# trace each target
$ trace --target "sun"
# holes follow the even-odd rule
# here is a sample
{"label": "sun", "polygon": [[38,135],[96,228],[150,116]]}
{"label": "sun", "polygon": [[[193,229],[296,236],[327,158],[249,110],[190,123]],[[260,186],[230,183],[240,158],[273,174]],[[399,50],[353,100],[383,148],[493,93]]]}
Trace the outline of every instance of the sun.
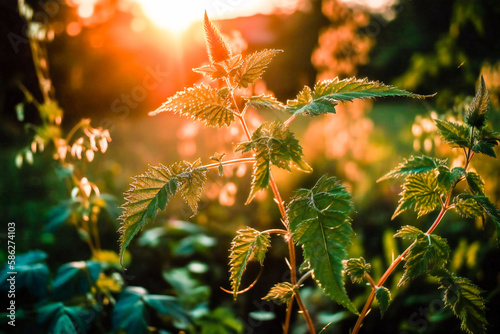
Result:
{"label": "sun", "polygon": [[201,21],[205,10],[206,2],[202,0],[176,1],[166,0],[138,0],[138,2],[145,14],[153,23],[162,28],[174,33],[180,34],[189,28],[191,24],[197,21]]}

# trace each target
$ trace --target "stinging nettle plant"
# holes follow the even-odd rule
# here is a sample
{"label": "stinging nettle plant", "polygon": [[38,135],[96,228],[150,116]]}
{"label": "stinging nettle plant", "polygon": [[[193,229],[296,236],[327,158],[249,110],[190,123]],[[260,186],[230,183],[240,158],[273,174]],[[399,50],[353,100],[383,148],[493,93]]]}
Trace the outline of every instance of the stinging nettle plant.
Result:
{"label": "stinging nettle plant", "polygon": [[[464,151],[466,163],[461,167],[448,168],[447,161],[425,156],[412,156],[380,180],[404,177],[403,192],[394,216],[413,208],[419,216],[441,209],[434,223],[426,233],[413,226],[404,226],[395,236],[411,240],[411,244],[391,265],[376,284],[370,274],[370,265],[362,258],[348,260],[347,249],[354,235],[350,216],[353,211],[352,197],[335,177],[323,175],[311,189],[298,189],[288,203],[283,200],[272,174],[272,166],[291,171],[293,167],[305,172],[313,170],[305,161],[301,145],[289,126],[299,116],[317,116],[335,112],[335,105],[359,99],[392,96],[422,98],[426,97],[377,82],[354,78],[320,81],[312,89],[306,85],[296,98],[281,104],[273,95],[242,96],[244,104],[241,108],[236,99],[236,90],[253,84],[261,77],[271,61],[282,50],[265,50],[247,55],[233,55],[222,35],[205,14],[204,24],[209,64],[193,70],[223,85],[221,89],[200,83],[177,93],[149,115],[165,112],[177,113],[201,122],[210,127],[241,126],[247,140],[236,145],[234,153],[251,153],[251,157],[245,156],[224,160],[225,153],[213,155],[211,163],[181,161],[168,165],[150,166],[145,173],[134,177],[129,189],[125,194],[120,232],[120,255],[122,259],[131,241],[144,226],[154,220],[159,209],[164,210],[170,198],[179,192],[195,215],[208,172],[213,171],[221,175],[225,166],[253,163],[251,189],[246,204],[250,203],[258,192],[270,188],[280,211],[282,227],[261,232],[249,226],[239,229],[231,244],[229,259],[231,288],[235,298],[240,292],[241,279],[249,261],[256,259],[262,265],[271,242],[271,234],[282,236],[288,246],[289,254],[290,281],[277,283],[263,299],[287,305],[284,333],[288,333],[293,304],[296,300],[311,333],[315,333],[315,327],[300,295],[300,286],[310,276],[327,295],[350,311],[360,315],[352,333],[358,333],[375,297],[380,304],[382,315],[391,303],[391,292],[382,285],[400,262],[405,261],[404,274],[399,285],[403,285],[413,278],[426,273],[437,277],[444,292],[444,301],[462,322],[462,328],[469,333],[484,333],[486,321],[484,315],[485,307],[478,288],[465,278],[458,277],[446,269],[450,249],[445,239],[433,233],[445,214],[453,209],[465,217],[481,217],[486,214],[492,217],[500,231],[500,212],[484,194],[484,184],[479,174],[467,170],[476,152],[495,157],[493,149],[500,140],[500,135],[486,128],[488,94],[482,77],[477,93],[465,118],[465,125],[436,119],[437,127],[447,143]],[[360,313],[348,297],[344,284],[346,273],[353,282],[361,283],[365,280],[372,286],[372,292]],[[285,121],[266,121],[253,131],[246,125],[245,114],[250,107],[259,111],[281,111],[290,117]],[[299,278],[299,266],[296,259],[296,246],[300,246],[305,263],[301,266],[303,275]],[[459,182],[467,183],[467,190],[457,194],[456,187]]]}

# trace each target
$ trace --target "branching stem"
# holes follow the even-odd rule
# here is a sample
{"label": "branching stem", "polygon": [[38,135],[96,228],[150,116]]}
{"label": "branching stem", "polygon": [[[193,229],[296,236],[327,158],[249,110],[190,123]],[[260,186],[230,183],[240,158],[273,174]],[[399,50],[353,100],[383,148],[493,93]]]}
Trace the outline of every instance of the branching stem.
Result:
{"label": "branching stem", "polygon": [[222,164],[223,166],[227,166],[236,164],[247,163],[251,163],[255,162],[255,159],[253,158],[239,158],[237,159],[236,159],[225,161],[218,162],[205,165],[204,165],[199,168],[204,168],[208,169],[217,168]]}
{"label": "branching stem", "polygon": [[270,230],[266,230],[261,233],[265,233],[274,234],[283,235],[287,235],[288,233],[288,231],[281,229],[268,229]]}
{"label": "branching stem", "polygon": [[27,100],[35,105],[35,106],[40,112],[41,108],[41,105],[34,97],[25,86],[21,83],[19,83],[19,87],[24,94]]}
{"label": "branching stem", "polygon": [[364,276],[364,278],[368,281],[372,288],[372,289],[376,290],[377,288],[377,286],[374,281],[372,277],[367,273],[365,273]]}
{"label": "branching stem", "polygon": [[307,272],[299,279],[297,283],[297,287],[301,287],[299,286],[302,285],[305,280],[312,276],[313,272],[313,270],[310,270]]}
{"label": "branching stem", "polygon": [[[405,259],[407,255],[415,243],[414,241],[406,250],[395,259],[379,280],[376,285],[378,287],[382,286],[399,264],[401,262]],[[364,319],[368,313],[375,296],[376,290],[373,286],[372,282],[369,283],[372,285],[372,290],[361,312],[353,329],[352,334],[357,334],[361,327]],[[451,209],[450,203],[454,187],[452,187],[445,201],[442,206],[441,210],[436,219],[426,233],[428,235],[432,233],[435,230],[442,220],[447,211]],[[467,169],[470,159],[470,157],[466,163],[465,168]]]}
{"label": "branching stem", "polygon": [[[276,201],[286,229],[287,238],[286,238],[288,246],[290,259],[291,283],[293,286],[297,286],[297,267],[295,253],[295,246],[292,239],[288,224],[288,219],[283,201],[276,183],[271,173],[269,183]],[[315,334],[314,326],[311,318],[301,299],[299,291],[295,291],[293,296],[297,301],[299,307],[305,318],[310,333]],[[231,97],[234,105],[237,111],[235,115],[238,118],[248,140],[251,141],[251,136],[249,130],[242,113],[240,113],[238,105],[234,95],[234,90],[231,89]],[[286,319],[284,327],[284,334],[288,334],[289,325],[291,317],[291,313],[293,304],[293,297],[288,304]],[[232,88],[227,77],[225,80],[228,87]]]}
{"label": "branching stem", "polygon": [[71,139],[80,128],[89,124],[89,119],[83,119],[75,125],[73,127],[68,133],[65,139],[65,141],[68,145]]}

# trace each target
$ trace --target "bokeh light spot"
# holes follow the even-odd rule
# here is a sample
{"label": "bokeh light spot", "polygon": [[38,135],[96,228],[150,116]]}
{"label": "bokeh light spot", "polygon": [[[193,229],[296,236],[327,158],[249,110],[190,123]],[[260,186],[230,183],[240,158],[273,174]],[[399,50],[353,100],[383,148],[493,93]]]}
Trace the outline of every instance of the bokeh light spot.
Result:
{"label": "bokeh light spot", "polygon": [[79,34],[81,31],[81,25],[77,22],[71,22],[66,26],[66,30],[67,34],[71,36],[75,36]]}

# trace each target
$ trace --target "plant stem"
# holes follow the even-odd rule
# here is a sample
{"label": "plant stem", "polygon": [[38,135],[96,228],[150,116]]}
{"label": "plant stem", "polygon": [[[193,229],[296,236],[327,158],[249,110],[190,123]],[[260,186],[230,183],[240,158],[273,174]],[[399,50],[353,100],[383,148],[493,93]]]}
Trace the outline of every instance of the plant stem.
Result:
{"label": "plant stem", "polygon": [[51,83],[48,87],[44,85],[46,81],[44,77],[43,70],[41,67],[41,60],[44,58],[42,54],[44,51],[38,42],[32,38],[30,38],[30,46],[32,54],[33,63],[35,68],[35,72],[37,76],[40,89],[43,96],[44,103],[48,103],[50,100],[49,92],[51,88]]}
{"label": "plant stem", "polygon": [[[270,173],[270,178],[269,183],[271,187],[281,215],[283,219],[283,223],[287,232],[286,240],[288,244],[290,260],[291,284],[296,287],[297,284],[297,267],[295,253],[295,246],[292,239],[288,224],[288,219],[283,201],[280,194],[276,183],[273,177],[272,173]],[[309,331],[311,334],[315,334],[315,329],[309,314],[302,301],[299,292],[295,290],[294,296],[297,301],[298,305],[304,316],[308,326]],[[231,95],[234,106],[238,112],[234,114],[239,120],[248,140],[251,141],[251,136],[247,125],[243,116],[239,111],[236,99],[235,99],[233,90],[231,90]],[[293,302],[293,297],[288,306],[286,320],[284,328],[284,334],[288,333],[290,318],[291,320],[291,313]],[[226,83],[230,88],[231,86],[228,79],[226,77]]]}
{"label": "plant stem", "polygon": [[95,248],[98,250],[101,250],[101,246],[99,232],[97,224],[97,215],[100,213],[96,211],[95,216],[93,212],[92,214],[91,223],[91,227],[94,239],[95,244]]}
{"label": "plant stem", "polygon": [[24,94],[26,98],[29,102],[33,103],[40,113],[41,105],[34,97],[25,86],[21,83],[19,83],[19,87]]}
{"label": "plant stem", "polygon": [[[451,209],[450,203],[455,186],[462,180],[459,180],[453,184],[444,203],[443,204],[440,212],[434,222],[425,234],[428,235],[432,233],[435,230],[442,220],[447,211]],[[401,261],[403,261],[413,246],[416,241],[415,241],[400,255],[393,262],[379,280],[377,284],[378,287],[382,286],[384,283]],[[372,291],[369,296],[360,314],[351,334],[357,334],[362,326],[363,321],[367,314],[375,296],[376,289],[372,289]],[[474,153],[469,147],[467,151],[464,148],[464,152],[466,159],[464,168],[466,172],[474,155]]]}
{"label": "plant stem", "polygon": [[297,288],[299,288],[302,283],[308,278],[312,276],[313,272],[313,270],[310,270],[304,274],[298,281],[297,284]]}
{"label": "plant stem", "polygon": [[[376,285],[379,287],[383,285],[387,279],[401,262],[403,261],[413,246],[415,242],[413,242],[405,251],[396,258],[379,280]],[[372,290],[359,316],[351,334],[357,334],[362,326],[363,321],[367,314],[370,308],[375,296],[376,289],[372,288]],[[438,216],[435,221],[426,233],[428,235],[432,233],[442,220],[446,212],[450,209],[449,205],[453,191],[453,187],[452,187],[442,208]]]}
{"label": "plant stem", "polygon": [[[360,314],[351,334],[357,334],[362,326],[363,321],[367,314],[373,301],[375,296],[376,290],[372,288],[372,290]],[[390,275],[392,272],[405,257],[410,250],[413,245],[412,244],[400,255],[394,261],[386,271],[378,282],[376,286],[382,286],[385,281]]]}
{"label": "plant stem", "polygon": [[451,199],[452,190],[450,192],[439,214],[435,221],[431,226],[426,233],[428,235],[432,233],[439,224],[441,221],[446,212],[449,210],[449,203]]}
{"label": "plant stem", "polygon": [[372,288],[373,289],[377,289],[377,286],[374,281],[372,277],[367,273],[365,273],[364,276],[364,278],[368,281]]}
{"label": "plant stem", "polygon": [[69,142],[71,139],[75,134],[80,127],[81,129],[81,127],[89,124],[89,119],[82,119],[69,131],[65,139],[66,143],[69,144]]}
{"label": "plant stem", "polygon": [[238,158],[240,159],[235,159],[231,160],[218,162],[205,165],[200,167],[201,168],[205,168],[209,169],[214,168],[218,168],[221,164],[224,166],[243,163],[251,163],[255,162],[255,159],[253,158]]}
{"label": "plant stem", "polygon": [[221,290],[229,294],[233,295],[237,295],[242,294],[250,290],[258,281],[263,271],[263,266],[261,266],[258,274],[254,281],[246,288],[235,292],[225,289],[222,287],[220,287]]}
{"label": "plant stem", "polygon": [[[251,141],[251,136],[249,132],[248,127],[244,118],[245,117],[239,116],[241,115],[236,115],[236,116],[239,120],[245,132],[245,134],[248,140]],[[233,96],[234,103],[236,103],[236,102]]]}
{"label": "plant stem", "polygon": [[270,230],[266,230],[261,233],[278,234],[283,235],[287,235],[288,231],[281,229],[268,229]]}
{"label": "plant stem", "polygon": [[285,126],[288,126],[296,117],[297,116],[293,115],[289,117],[284,123]]}
{"label": "plant stem", "polygon": [[307,323],[308,329],[310,334],[315,334],[314,324],[313,323],[308,311],[303,302],[301,298],[298,290],[296,291],[295,291],[294,295],[300,308],[303,313],[305,319]]}
{"label": "plant stem", "polygon": [[294,297],[295,297],[295,294],[294,294],[287,304],[287,309],[286,314],[285,323],[283,327],[283,333],[286,334],[288,333],[290,324],[292,310]]}

